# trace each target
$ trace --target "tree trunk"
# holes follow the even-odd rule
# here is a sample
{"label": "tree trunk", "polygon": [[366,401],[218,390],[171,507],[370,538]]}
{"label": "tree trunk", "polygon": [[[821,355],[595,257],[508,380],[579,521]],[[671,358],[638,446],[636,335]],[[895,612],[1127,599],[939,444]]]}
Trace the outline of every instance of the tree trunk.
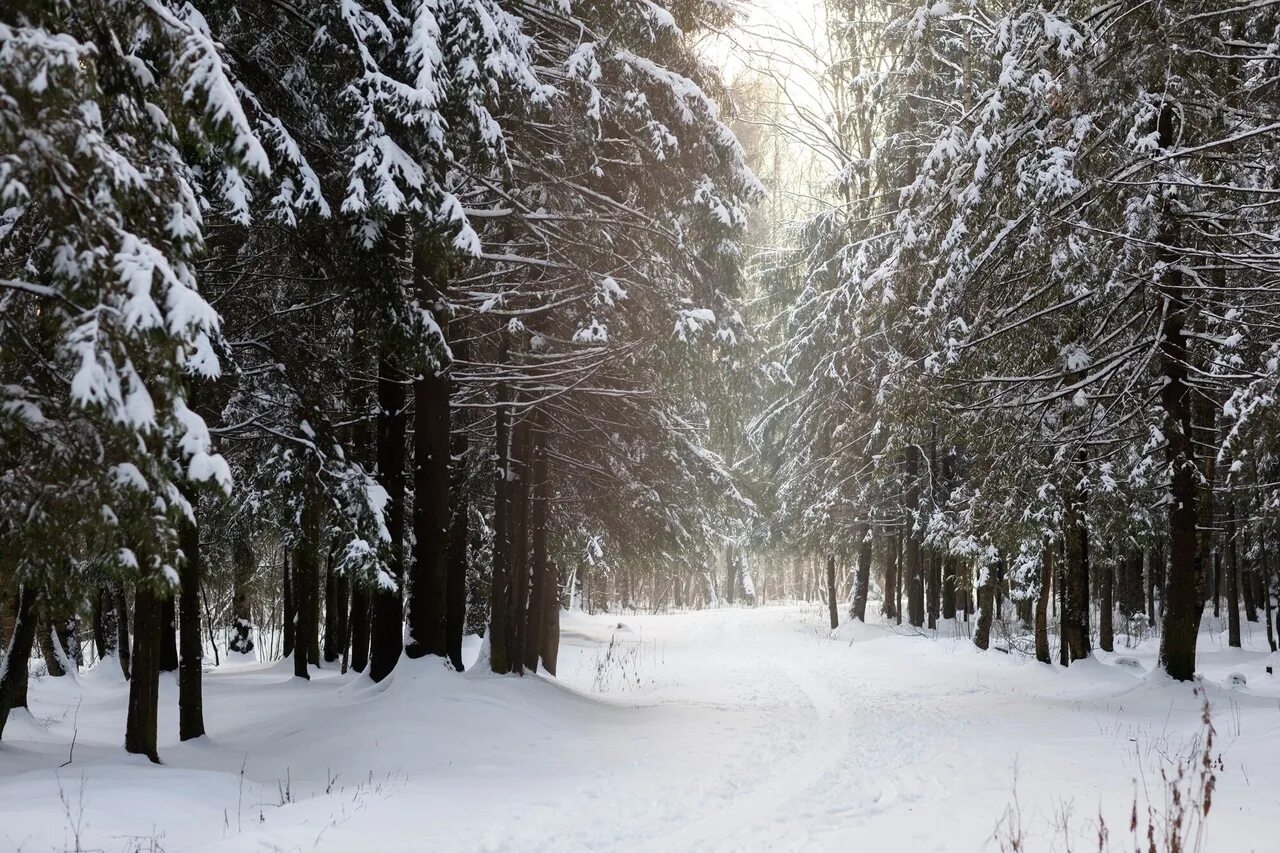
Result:
{"label": "tree trunk", "polygon": [[23,585],[17,594],[12,622],[13,627],[4,659],[0,664],[0,739],[2,737],[9,713],[14,707],[27,707],[28,662],[34,643],[38,620],[37,606],[38,594],[36,586]]}
{"label": "tree trunk", "polygon": [[948,555],[943,562],[943,574],[941,582],[941,612],[943,620],[955,620],[957,611],[956,602],[956,561],[954,557]]}
{"label": "tree trunk", "polygon": [[310,651],[318,642],[319,629],[316,604],[319,598],[320,552],[323,537],[324,509],[318,496],[307,494],[301,515],[299,533],[293,566],[293,580],[294,596],[297,608],[294,655],[294,676],[309,680],[309,664],[313,662]]}
{"label": "tree trunk", "polygon": [[[511,659],[507,641],[508,633],[511,570],[510,515],[510,495],[512,474],[511,447],[511,414],[509,396],[505,384],[500,383],[496,389],[495,432],[496,475],[494,489],[494,538],[490,595],[490,621],[488,634],[491,671],[503,674],[511,672]],[[506,336],[504,332],[498,360],[505,361],[507,347]]]}
{"label": "tree trunk", "polygon": [[1087,533],[1079,505],[1073,502],[1068,506],[1064,522],[1066,557],[1064,584],[1065,599],[1061,616],[1063,637],[1066,644],[1070,661],[1082,660],[1090,655]]}
{"label": "tree trunk", "polygon": [[871,565],[873,553],[873,539],[869,525],[860,525],[857,529],[858,549],[857,556],[858,562],[853,594],[853,600],[850,613],[851,617],[862,622],[866,622],[866,608],[868,595]]}
{"label": "tree trunk", "polygon": [[994,604],[996,584],[996,574],[994,566],[984,566],[979,569],[980,575],[980,582],[978,588],[978,618],[973,640],[976,646],[980,649],[985,650],[989,649],[991,628],[994,614]]}
{"label": "tree trunk", "polygon": [[827,595],[829,610],[830,629],[835,630],[839,624],[836,579],[835,554],[828,554],[826,561],[826,573]]}
{"label": "tree trunk", "polygon": [[1113,618],[1114,604],[1113,600],[1114,580],[1114,561],[1110,558],[1106,558],[1100,572],[1100,579],[1101,588],[1099,592],[1100,622],[1100,631],[1099,646],[1104,651],[1110,652],[1114,650],[1114,631]]}
{"label": "tree trunk", "polygon": [[551,581],[547,551],[547,528],[550,502],[546,437],[540,417],[535,416],[532,428],[535,432],[533,439],[533,456],[531,470],[531,501],[530,516],[531,562],[530,571],[531,583],[528,608],[525,618],[525,646],[523,660],[525,668],[535,673],[544,647],[543,636],[547,615],[547,599],[557,597],[557,590],[550,588]]}
{"label": "tree trunk", "polygon": [[[124,749],[129,753],[145,755],[153,762],[159,763],[157,748],[159,670],[164,634],[168,627],[164,621],[162,597],[151,586],[151,581],[144,577],[138,581],[135,595],[134,618],[134,643]],[[164,597],[172,598],[171,593],[165,593]],[[145,568],[146,561],[139,561]]]}
{"label": "tree trunk", "polygon": [[546,562],[546,591],[550,594],[544,594],[543,603],[543,622],[541,634],[542,644],[542,663],[545,670],[552,675],[556,675],[560,629],[559,621],[561,605],[559,589],[559,574],[555,563],[549,559]]}
{"label": "tree trunk", "polygon": [[161,672],[177,672],[179,664],[177,641],[177,598],[176,593],[171,592],[161,597],[161,630],[159,650],[159,668]]}
{"label": "tree trunk", "polygon": [[[512,486],[510,523],[511,569],[508,629],[508,646],[511,671],[522,675],[524,667],[524,654],[526,641],[525,628],[530,588],[529,531],[533,458],[531,417],[527,414],[517,422],[514,432],[514,458],[517,477]],[[632,601],[630,590],[631,576],[628,572],[628,600]]]}
{"label": "tree trunk", "polygon": [[905,543],[907,607],[910,625],[921,628],[924,624],[924,583],[921,547],[915,531],[920,496],[919,477],[920,450],[914,445],[907,447],[907,469],[908,489],[906,497],[906,527],[904,531]]}
{"label": "tree trunk", "polygon": [[180,546],[184,556],[180,565],[180,619],[179,704],[179,726],[180,740],[184,741],[202,737],[205,733],[202,698],[202,662],[203,642],[198,598],[202,572],[199,521],[199,498],[193,494],[188,496],[196,522],[184,521],[179,528]]}
{"label": "tree trunk", "polygon": [[335,624],[337,651],[337,658],[342,660],[342,672],[346,672],[348,664],[348,652],[350,640],[349,608],[350,590],[350,577],[347,571],[336,573],[335,580],[334,606],[336,609]]}
{"label": "tree trunk", "polygon": [[378,383],[379,411],[377,421],[377,465],[379,481],[389,496],[387,508],[387,528],[391,538],[387,571],[394,586],[389,588],[378,583],[372,591],[372,611],[370,665],[370,676],[376,682],[383,680],[394,668],[403,650],[403,591],[404,569],[403,551],[405,510],[404,504],[405,492],[405,389],[389,355],[384,354],[380,361]]}
{"label": "tree trunk", "polygon": [[435,375],[429,372],[415,381],[414,476],[414,559],[408,591],[409,638],[405,650],[410,659],[429,655],[446,656],[446,617],[450,474],[450,384],[446,374]]}
{"label": "tree trunk", "polygon": [[324,625],[322,649],[323,659],[326,663],[338,662],[341,652],[338,635],[337,579],[333,564],[332,554],[326,562],[324,593]]}
{"label": "tree trunk", "polygon": [[1041,565],[1039,589],[1035,604],[1034,625],[1035,650],[1036,658],[1040,663],[1052,664],[1048,632],[1048,613],[1053,575],[1053,560],[1052,543],[1046,543],[1041,556]]}
{"label": "tree trunk", "polygon": [[[1168,518],[1169,559],[1164,590],[1164,615],[1159,658],[1168,675],[1177,680],[1192,680],[1195,672],[1195,657],[1199,617],[1203,604],[1196,564],[1198,507],[1196,453],[1192,439],[1191,396],[1188,381],[1189,352],[1186,325],[1188,305],[1183,271],[1173,247],[1179,243],[1178,231],[1169,212],[1157,240],[1164,246],[1167,261],[1158,293],[1163,302],[1163,320],[1160,332],[1160,362],[1164,383],[1160,390],[1167,458],[1171,473]],[[1174,143],[1174,118],[1172,105],[1164,103],[1157,121],[1158,144],[1167,151]]]}
{"label": "tree trunk", "polygon": [[1236,526],[1231,504],[1228,501],[1226,530],[1227,544],[1227,553],[1223,568],[1226,575],[1229,647],[1241,648],[1240,601],[1240,569]]}
{"label": "tree trunk", "polygon": [[252,580],[256,564],[256,558],[246,535],[240,535],[233,547],[233,584],[231,608],[231,637],[228,650],[244,655],[250,654],[254,649],[253,627],[249,601],[249,585]]}

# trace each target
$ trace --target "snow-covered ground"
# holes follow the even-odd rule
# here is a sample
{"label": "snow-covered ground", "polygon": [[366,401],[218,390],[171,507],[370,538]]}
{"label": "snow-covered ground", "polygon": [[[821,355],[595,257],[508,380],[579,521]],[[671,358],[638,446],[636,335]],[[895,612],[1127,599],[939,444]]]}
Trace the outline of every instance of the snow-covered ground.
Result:
{"label": "snow-covered ground", "polygon": [[[1133,798],[1164,808],[1160,774],[1195,752],[1202,731],[1200,694],[1153,674],[1153,642],[1062,670],[997,651],[980,654],[953,624],[931,637],[886,625],[843,625],[834,635],[825,627],[825,607],[797,606],[723,610],[662,616],[565,614],[560,679],[450,673],[439,661],[403,661],[387,683],[322,671],[309,684],[294,681],[286,664],[229,665],[206,673],[206,739],[177,743],[176,684],[165,676],[162,691],[160,767],[129,756],[121,748],[127,689],[113,661],[80,677],[32,681],[32,715],[16,711],[0,745],[0,850],[618,850],[999,850],[993,833],[1016,795],[1029,850],[1061,850],[1063,813],[1080,850],[1097,850],[1097,816],[1101,811],[1117,850],[1126,849]],[[1216,629],[1203,635],[1201,665],[1221,758],[1204,851],[1280,850],[1280,680],[1263,669],[1280,663],[1254,625],[1246,651],[1231,650]]]}

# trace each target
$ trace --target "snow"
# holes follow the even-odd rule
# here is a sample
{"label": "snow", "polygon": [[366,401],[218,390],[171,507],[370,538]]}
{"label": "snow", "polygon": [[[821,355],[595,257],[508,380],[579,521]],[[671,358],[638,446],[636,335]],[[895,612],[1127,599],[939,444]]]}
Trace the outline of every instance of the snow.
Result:
{"label": "snow", "polygon": [[[112,851],[155,842],[166,850],[998,850],[993,834],[1016,790],[1030,849],[1050,850],[1056,813],[1069,808],[1083,850],[1100,812],[1118,839],[1125,839],[1135,790],[1145,785],[1161,803],[1159,773],[1170,758],[1190,753],[1200,729],[1201,695],[1153,673],[1153,639],[1062,669],[996,650],[980,654],[964,635],[965,623],[944,622],[937,635],[875,622],[827,630],[825,607],[813,604],[672,614],[562,614],[561,677],[496,677],[479,668],[459,676],[436,659],[404,660],[383,684],[328,667],[306,684],[291,677],[291,663],[231,662],[205,672],[206,739],[178,744],[176,681],[162,675],[159,767],[125,754],[120,746],[128,689],[113,658],[80,679],[32,678],[32,714],[15,711],[0,747],[0,847],[32,851],[75,847]],[[1273,830],[1280,765],[1280,683],[1263,668],[1280,664],[1257,626],[1246,623],[1245,650],[1227,649],[1220,623],[1207,619],[1200,664],[1223,759],[1208,825],[1208,851],[1264,850]],[[481,643],[470,636],[464,657],[475,661]]]}

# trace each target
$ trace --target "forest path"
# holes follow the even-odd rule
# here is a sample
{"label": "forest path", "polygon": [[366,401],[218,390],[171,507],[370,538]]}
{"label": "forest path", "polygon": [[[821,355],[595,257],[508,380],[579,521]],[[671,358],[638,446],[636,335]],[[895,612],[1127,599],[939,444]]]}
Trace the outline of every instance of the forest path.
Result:
{"label": "forest path", "polygon": [[[559,677],[494,677],[479,667],[460,677],[435,660],[403,661],[384,684],[324,669],[306,684],[291,678],[288,663],[226,665],[205,675],[207,739],[176,742],[176,687],[169,677],[162,684],[160,768],[123,754],[119,747],[128,688],[110,668],[90,671],[81,681],[42,679],[32,685],[33,715],[16,714],[0,747],[0,850],[76,849],[131,850],[308,851],[464,850],[468,851],[999,850],[992,834],[1017,789],[1031,850],[1051,850],[1057,813],[1071,811],[1078,849],[1096,849],[1095,817],[1101,809],[1116,838],[1125,836],[1136,778],[1157,779],[1161,765],[1190,749],[1200,728],[1198,695],[1106,655],[1065,670],[995,651],[980,655],[953,624],[933,636],[881,623],[827,629],[825,608],[809,605],[659,615],[564,615]],[[1213,633],[1202,636],[1202,661],[1226,766],[1219,776],[1212,837],[1233,840],[1206,850],[1267,850],[1280,793],[1280,684],[1264,675],[1265,653],[1225,649]],[[1150,670],[1155,648],[1149,640],[1123,655]],[[1247,675],[1249,687],[1221,688],[1235,671]],[[77,745],[71,766],[60,768],[74,731]]]}

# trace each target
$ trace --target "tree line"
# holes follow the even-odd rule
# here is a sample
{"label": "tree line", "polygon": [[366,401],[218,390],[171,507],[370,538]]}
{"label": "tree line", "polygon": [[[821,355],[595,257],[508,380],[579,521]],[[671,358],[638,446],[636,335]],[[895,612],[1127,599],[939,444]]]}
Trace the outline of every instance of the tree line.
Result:
{"label": "tree line", "polygon": [[1278,12],[1271,4],[962,0],[946,3],[830,1],[822,14],[821,48],[810,53],[825,101],[799,110],[798,131],[833,164],[819,211],[798,218],[758,273],[781,305],[768,332],[773,381],[750,431],[776,488],[764,540],[794,540],[811,553],[837,555],[852,567],[852,615],[864,617],[869,588],[879,586],[884,614],[920,627],[954,615],[958,600],[976,602],[975,643],[986,649],[994,610],[1009,598],[1033,634],[1036,658],[1052,659],[1046,615],[1059,613],[1063,664],[1112,648],[1115,635],[1159,627],[1161,668],[1176,679],[1192,679],[1203,614],[1225,608],[1230,645],[1241,643],[1241,620],[1265,619],[1271,648],[1278,515],[1276,389],[1280,371],[1278,186]]}
{"label": "tree line", "polygon": [[11,708],[26,705],[28,657],[40,647],[51,671],[75,668],[82,636],[130,679],[125,749],[157,759],[158,673],[177,671],[182,740],[202,736],[201,662],[225,634],[229,653],[251,653],[262,612],[279,600],[283,650],[302,679],[317,665],[342,666],[385,680],[402,657],[439,656],[460,670],[463,632],[484,632],[483,664],[500,673],[555,669],[559,610],[581,574],[644,560],[673,575],[704,562],[746,504],[722,458],[708,449],[717,394],[749,335],[738,308],[746,211],[763,193],[721,111],[722,80],[694,51],[695,36],[733,13],[721,3],[393,0],[383,3],[259,0],[224,2],[18,0],[0,11],[0,608],[7,650],[0,668],[0,733]]}

